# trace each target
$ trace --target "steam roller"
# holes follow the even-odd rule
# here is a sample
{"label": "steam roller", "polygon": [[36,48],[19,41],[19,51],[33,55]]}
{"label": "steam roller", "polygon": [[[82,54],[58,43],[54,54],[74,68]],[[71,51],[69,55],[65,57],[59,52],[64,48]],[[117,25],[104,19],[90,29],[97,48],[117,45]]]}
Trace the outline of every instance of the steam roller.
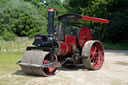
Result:
{"label": "steam roller", "polygon": [[57,18],[60,22],[55,26],[55,30],[54,27],[54,15],[55,9],[53,8],[48,8],[48,36],[47,36],[43,34],[38,34],[34,36],[35,40],[34,38],[33,46],[31,46],[27,47],[26,51],[23,56],[21,60],[17,62],[21,67],[24,73],[29,74],[43,76],[47,77],[48,76],[54,75],[57,69],[57,67],[61,67],[62,66],[67,68],[71,68],[74,67],[79,64],[83,64],[84,67],[90,70],[99,70],[102,66],[104,62],[104,49],[102,43],[98,40],[94,39],[91,35],[92,34],[88,28],[84,26],[81,26],[81,20],[86,20],[98,22],[103,23],[109,23],[109,21],[104,19],[95,18],[86,16],[82,16],[78,14],[65,14]]}

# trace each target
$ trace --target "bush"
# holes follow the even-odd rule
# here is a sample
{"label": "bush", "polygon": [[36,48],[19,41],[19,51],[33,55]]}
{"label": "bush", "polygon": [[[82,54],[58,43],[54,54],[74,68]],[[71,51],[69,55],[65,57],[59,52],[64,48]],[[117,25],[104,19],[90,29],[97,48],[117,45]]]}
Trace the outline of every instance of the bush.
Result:
{"label": "bush", "polygon": [[14,33],[7,32],[3,35],[3,39],[7,41],[15,40],[17,37]]}
{"label": "bush", "polygon": [[[46,17],[42,16],[42,15],[38,10],[38,8],[34,5],[26,1],[22,0],[10,0],[5,3],[4,1],[4,3],[0,2],[0,27],[1,27],[0,31],[0,35],[4,35],[4,40],[5,39],[9,40],[8,35],[11,35],[12,39],[16,37],[14,36],[16,35],[20,37],[22,37],[27,36],[32,37],[36,34],[41,32],[46,33],[47,26],[46,22],[47,23]],[[10,33],[4,34],[6,35],[2,34],[5,32],[12,32],[9,34]],[[14,34],[10,34],[12,33],[14,33]],[[46,9],[41,9],[44,10]]]}

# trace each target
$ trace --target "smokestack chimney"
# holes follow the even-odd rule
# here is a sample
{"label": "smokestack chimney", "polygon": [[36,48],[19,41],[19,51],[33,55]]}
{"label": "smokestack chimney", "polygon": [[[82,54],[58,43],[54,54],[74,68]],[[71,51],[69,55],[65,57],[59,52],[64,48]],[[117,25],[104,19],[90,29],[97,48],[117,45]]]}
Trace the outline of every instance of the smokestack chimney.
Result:
{"label": "smokestack chimney", "polygon": [[53,8],[48,8],[48,39],[51,44],[53,42],[54,30],[54,13],[55,9]]}

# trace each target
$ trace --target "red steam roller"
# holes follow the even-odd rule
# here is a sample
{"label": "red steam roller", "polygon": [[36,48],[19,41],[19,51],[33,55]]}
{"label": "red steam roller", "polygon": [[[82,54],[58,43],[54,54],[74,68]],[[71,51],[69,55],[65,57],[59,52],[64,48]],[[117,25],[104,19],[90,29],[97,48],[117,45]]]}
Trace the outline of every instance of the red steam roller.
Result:
{"label": "red steam roller", "polygon": [[67,14],[60,16],[57,19],[61,22],[56,25],[55,30],[54,29],[54,15],[55,9],[53,8],[48,8],[48,36],[47,36],[43,34],[39,34],[35,35],[35,39],[33,43],[34,46],[28,47],[22,58],[18,63],[21,67],[24,73],[29,74],[39,75],[44,76],[50,76],[55,74],[57,67],[63,66],[66,67],[71,68],[79,64],[83,64],[84,67],[90,70],[99,70],[102,66],[104,62],[104,49],[102,43],[98,40],[92,40],[91,37],[91,33],[89,29],[87,27],[79,25],[80,20],[86,20],[103,23],[109,23],[109,21],[104,19],[95,18],[86,16],[82,16],[77,14]]}

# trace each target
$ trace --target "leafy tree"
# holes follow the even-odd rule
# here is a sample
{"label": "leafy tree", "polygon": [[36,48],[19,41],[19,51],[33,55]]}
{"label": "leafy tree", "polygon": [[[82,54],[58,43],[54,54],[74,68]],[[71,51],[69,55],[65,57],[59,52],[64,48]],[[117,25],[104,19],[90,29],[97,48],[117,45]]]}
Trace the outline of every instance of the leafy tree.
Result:
{"label": "leafy tree", "polygon": [[10,1],[5,3],[1,3],[0,18],[0,35],[4,35],[6,33],[4,32],[9,32],[13,33],[18,36],[27,36],[31,37],[38,33],[43,32],[45,34],[47,34],[46,30],[47,28],[46,24],[47,22],[46,18],[39,13],[39,11],[37,11],[37,7],[29,3],[22,0],[18,1],[20,0],[10,0]]}

